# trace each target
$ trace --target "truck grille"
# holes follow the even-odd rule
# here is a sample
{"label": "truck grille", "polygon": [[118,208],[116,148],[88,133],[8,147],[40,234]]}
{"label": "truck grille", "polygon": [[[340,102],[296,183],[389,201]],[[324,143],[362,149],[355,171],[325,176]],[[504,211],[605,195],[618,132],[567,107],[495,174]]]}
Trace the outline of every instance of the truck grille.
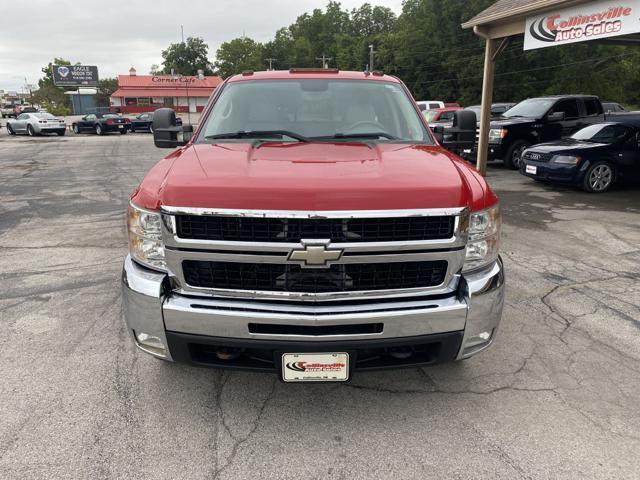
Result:
{"label": "truck grille", "polygon": [[260,242],[298,242],[302,239],[328,239],[335,243],[348,242],[371,242],[436,240],[452,238],[454,232],[455,216],[433,216],[386,218],[325,219],[230,217],[206,215],[176,215],[177,234],[179,238],[200,240]]}
{"label": "truck grille", "polygon": [[185,281],[192,287],[243,290],[314,293],[360,291],[430,287],[440,285],[444,280],[447,269],[447,262],[443,260],[416,262],[406,262],[333,265],[323,269],[305,269],[293,264],[270,264],[184,260],[182,264]]}

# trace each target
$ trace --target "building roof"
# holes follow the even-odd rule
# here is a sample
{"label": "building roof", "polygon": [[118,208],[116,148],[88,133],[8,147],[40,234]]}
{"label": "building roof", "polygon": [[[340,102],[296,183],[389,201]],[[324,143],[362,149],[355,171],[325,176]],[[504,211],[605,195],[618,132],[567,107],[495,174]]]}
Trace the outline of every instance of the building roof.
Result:
{"label": "building roof", "polygon": [[534,13],[542,9],[579,3],[587,3],[574,0],[498,0],[492,5],[475,16],[466,22],[462,24],[462,28],[469,28],[515,17],[519,17]]}
{"label": "building roof", "polygon": [[128,97],[135,98],[144,97],[142,98],[151,97],[208,97],[213,92],[214,88],[196,88],[181,86],[180,87],[168,88],[148,88],[144,89],[140,88],[121,88],[112,93],[110,97]]}

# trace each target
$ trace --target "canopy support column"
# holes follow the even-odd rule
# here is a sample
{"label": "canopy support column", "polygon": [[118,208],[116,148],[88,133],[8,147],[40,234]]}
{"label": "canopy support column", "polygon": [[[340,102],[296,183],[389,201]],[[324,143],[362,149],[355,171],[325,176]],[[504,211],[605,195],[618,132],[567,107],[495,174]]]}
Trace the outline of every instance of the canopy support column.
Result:
{"label": "canopy support column", "polygon": [[486,176],[486,172],[488,153],[488,142],[491,114],[495,66],[495,57],[497,52],[496,41],[484,35],[476,28],[474,28],[475,33],[485,38],[485,54],[483,75],[482,98],[481,103],[479,136],[477,152],[477,163],[476,167],[478,171],[482,176]]}

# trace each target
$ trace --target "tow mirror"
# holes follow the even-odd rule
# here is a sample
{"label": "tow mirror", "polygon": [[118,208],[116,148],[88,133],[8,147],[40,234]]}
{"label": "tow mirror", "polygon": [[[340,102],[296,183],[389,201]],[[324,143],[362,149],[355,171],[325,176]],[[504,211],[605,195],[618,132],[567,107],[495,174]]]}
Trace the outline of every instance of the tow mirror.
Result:
{"label": "tow mirror", "polygon": [[547,120],[550,121],[560,121],[564,120],[565,116],[564,112],[558,111],[560,112],[555,112],[551,113],[547,116]]}
{"label": "tow mirror", "polygon": [[475,133],[477,126],[477,120],[476,116],[474,112],[470,110],[459,110],[454,112],[454,116],[452,128],[456,128],[460,131],[473,131],[475,137]]}
{"label": "tow mirror", "polygon": [[193,133],[193,125],[183,125],[179,122],[173,109],[169,108],[160,108],[154,112],[153,121],[153,127],[154,143],[157,148],[173,148],[186,145],[190,140]]}

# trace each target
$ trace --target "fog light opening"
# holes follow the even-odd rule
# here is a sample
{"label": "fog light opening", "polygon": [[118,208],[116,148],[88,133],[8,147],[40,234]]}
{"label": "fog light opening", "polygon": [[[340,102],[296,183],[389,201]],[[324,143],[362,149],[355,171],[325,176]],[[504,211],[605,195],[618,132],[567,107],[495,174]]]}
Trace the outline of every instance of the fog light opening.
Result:
{"label": "fog light opening", "polygon": [[234,360],[240,357],[243,351],[239,348],[227,347],[221,347],[216,350],[215,354],[217,358],[221,360],[226,361]]}
{"label": "fog light opening", "polygon": [[494,330],[481,332],[466,339],[464,346],[463,357],[469,355],[483,349],[490,344],[493,334]]}
{"label": "fog light opening", "polygon": [[139,347],[148,352],[158,356],[165,357],[167,352],[166,347],[162,339],[156,336],[142,332],[133,332],[137,343]]}
{"label": "fog light opening", "polygon": [[394,347],[389,349],[389,355],[393,358],[402,360],[410,358],[413,354],[413,349],[409,347]]}

